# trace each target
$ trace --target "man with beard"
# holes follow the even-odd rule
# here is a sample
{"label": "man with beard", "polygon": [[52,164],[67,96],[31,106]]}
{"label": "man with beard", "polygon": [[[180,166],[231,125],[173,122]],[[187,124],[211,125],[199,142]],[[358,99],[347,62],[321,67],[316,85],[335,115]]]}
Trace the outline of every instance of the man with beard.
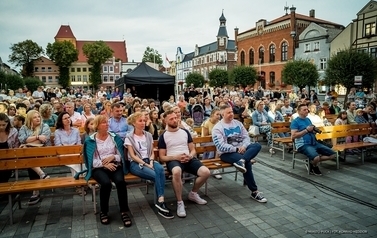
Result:
{"label": "man with beard", "polygon": [[201,198],[198,193],[197,193],[202,185],[206,182],[210,175],[210,172],[208,168],[204,166],[196,156],[196,152],[194,143],[189,131],[178,127],[178,122],[177,117],[173,110],[165,111],[164,119],[167,126],[165,131],[159,138],[158,144],[159,152],[159,156],[162,162],[166,162],[168,170],[172,173],[172,181],[173,187],[177,200],[177,216],[182,218],[186,217],[185,206],[182,199],[182,171],[188,172],[197,176],[192,189],[189,193],[188,199],[198,204],[202,205],[207,204],[207,201]]}
{"label": "man with beard", "polygon": [[233,164],[237,170],[243,173],[244,179],[251,192],[251,198],[261,203],[266,203],[267,199],[263,197],[262,193],[258,191],[258,188],[255,181],[252,170],[252,165],[256,162],[254,159],[261,149],[261,145],[258,143],[251,143],[248,133],[242,123],[234,119],[234,114],[232,108],[228,105],[224,105],[220,107],[220,109],[223,119],[215,125],[212,131],[212,135],[213,141],[217,149],[217,153],[222,161]]}

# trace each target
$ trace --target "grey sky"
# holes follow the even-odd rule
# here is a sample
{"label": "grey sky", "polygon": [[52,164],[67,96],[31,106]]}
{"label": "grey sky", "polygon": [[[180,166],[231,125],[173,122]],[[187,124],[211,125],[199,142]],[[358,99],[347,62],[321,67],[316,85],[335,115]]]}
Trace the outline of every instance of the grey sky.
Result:
{"label": "grey sky", "polygon": [[0,56],[4,62],[9,64],[8,59],[11,44],[30,39],[36,42],[45,49],[48,42],[52,42],[61,24],[69,24],[73,32],[78,40],[126,40],[129,61],[140,61],[144,51],[147,46],[154,48],[165,58],[165,53],[170,61],[175,58],[176,49],[179,45],[185,54],[193,51],[195,44],[202,45],[215,41],[222,9],[227,20],[227,28],[230,39],[234,39],[234,28],[237,26],[241,32],[254,27],[257,20],[262,19],[270,21],[285,14],[284,5],[295,6],[298,13],[308,15],[310,9],[316,9],[316,17],[327,20],[346,26],[356,17],[356,13],[370,0],[260,0],[192,0],[186,1],[164,0],[114,0],[110,1],[88,0],[0,0]]}

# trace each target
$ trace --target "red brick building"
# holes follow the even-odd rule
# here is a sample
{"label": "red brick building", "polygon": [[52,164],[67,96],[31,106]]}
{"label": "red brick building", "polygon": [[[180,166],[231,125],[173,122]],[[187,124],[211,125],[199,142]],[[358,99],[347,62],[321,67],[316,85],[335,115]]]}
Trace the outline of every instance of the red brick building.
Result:
{"label": "red brick building", "polygon": [[263,88],[280,89],[290,89],[291,85],[282,85],[281,80],[281,72],[286,62],[295,58],[295,49],[297,46],[298,37],[307,26],[312,22],[325,26],[343,27],[341,25],[324,20],[315,18],[315,11],[311,10],[308,16],[296,13],[296,8],[292,6],[290,9],[290,14],[287,13],[283,16],[269,22],[263,19],[257,21],[255,27],[243,32],[239,33],[237,28],[235,28],[235,38],[237,49],[237,65],[250,65],[255,67],[261,76],[258,78],[262,79],[253,86],[255,87],[262,86]]}

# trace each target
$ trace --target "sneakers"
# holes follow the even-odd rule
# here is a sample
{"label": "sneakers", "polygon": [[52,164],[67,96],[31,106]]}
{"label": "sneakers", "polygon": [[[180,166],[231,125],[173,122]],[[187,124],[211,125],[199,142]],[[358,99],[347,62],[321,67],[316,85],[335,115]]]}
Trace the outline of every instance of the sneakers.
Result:
{"label": "sneakers", "polygon": [[261,203],[266,203],[267,201],[267,199],[263,197],[262,193],[260,192],[252,192],[251,194],[251,198]]}
{"label": "sneakers", "polygon": [[321,171],[320,171],[318,166],[313,166],[312,164],[310,174],[312,174],[318,176],[322,176],[322,175]]}
{"label": "sneakers", "polygon": [[163,217],[167,219],[173,219],[174,217],[174,216],[171,212],[169,208],[168,209],[165,202],[158,202],[154,205],[158,208],[158,214]]}
{"label": "sneakers", "polygon": [[238,170],[243,173],[246,173],[247,171],[245,167],[245,161],[242,159],[232,164],[236,167],[237,171]]}
{"label": "sneakers", "polygon": [[188,196],[188,198],[189,200],[201,205],[203,205],[207,204],[207,201],[201,198],[200,197],[198,193],[195,193],[191,191]]}
{"label": "sneakers", "polygon": [[29,200],[28,205],[33,205],[37,204],[40,200],[40,195],[33,195]]}
{"label": "sneakers", "polygon": [[217,170],[212,171],[214,172],[212,173],[215,178],[219,180],[223,178],[222,177],[219,173],[220,173],[220,171],[216,169]]}
{"label": "sneakers", "polygon": [[155,204],[155,208],[156,207],[160,210],[167,213],[168,212],[170,212],[169,208],[167,207],[165,202],[158,202]]}
{"label": "sneakers", "polygon": [[185,218],[186,216],[185,206],[183,202],[182,200],[182,202],[178,202],[177,205],[177,216],[181,218]]}

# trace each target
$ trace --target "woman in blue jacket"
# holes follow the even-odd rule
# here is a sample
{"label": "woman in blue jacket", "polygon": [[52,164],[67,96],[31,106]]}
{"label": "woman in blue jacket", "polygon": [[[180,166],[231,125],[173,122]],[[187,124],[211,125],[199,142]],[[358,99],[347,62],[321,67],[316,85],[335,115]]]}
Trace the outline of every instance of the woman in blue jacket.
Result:
{"label": "woman in blue jacket", "polygon": [[129,211],[127,189],[127,185],[124,179],[124,175],[128,173],[125,162],[123,146],[123,141],[119,136],[112,132],[108,132],[109,126],[106,116],[102,115],[97,115],[94,120],[94,128],[96,132],[87,138],[84,143],[83,152],[86,166],[88,170],[85,179],[88,180],[92,177],[94,179],[100,184],[100,222],[105,225],[111,223],[108,216],[109,202],[112,186],[111,182],[115,183],[117,190],[122,222],[127,227],[131,226],[132,222],[127,213]]}
{"label": "woman in blue jacket", "polygon": [[[256,110],[252,113],[252,123],[259,128],[259,132],[262,134],[266,134],[267,138],[267,143],[269,147],[273,145],[271,129],[271,123],[274,122],[274,119],[268,116],[268,114],[266,110],[264,110],[264,102],[260,100],[256,102],[255,107]],[[273,149],[271,148],[270,148],[269,153],[274,153]]]}

